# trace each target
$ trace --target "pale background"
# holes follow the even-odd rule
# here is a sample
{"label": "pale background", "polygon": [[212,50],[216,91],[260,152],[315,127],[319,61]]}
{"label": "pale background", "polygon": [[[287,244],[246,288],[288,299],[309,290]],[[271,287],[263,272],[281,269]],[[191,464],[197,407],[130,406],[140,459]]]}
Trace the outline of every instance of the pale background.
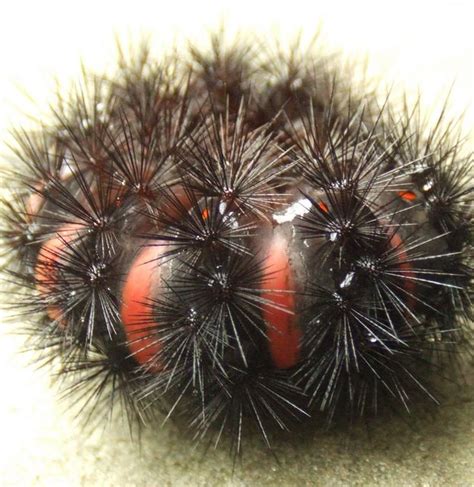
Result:
{"label": "pale background", "polygon": [[[6,335],[6,324],[0,329],[0,486],[43,485],[47,486],[112,485],[122,486],[279,485],[357,485],[474,486],[474,423],[472,387],[461,393],[455,392],[436,418],[426,419],[414,429],[397,420],[374,426],[369,435],[362,427],[348,434],[340,431],[306,436],[300,440],[276,443],[280,465],[257,443],[248,447],[243,465],[232,474],[232,464],[225,450],[193,451],[192,446],[172,425],[162,430],[145,434],[140,448],[129,439],[126,428],[116,424],[89,437],[81,433],[52,388],[45,373],[35,372],[26,365],[27,357],[18,354],[22,339]],[[0,12],[0,138],[8,139],[7,128],[16,123],[26,123],[23,112],[41,112],[53,87],[52,75],[66,81],[78,76],[80,57],[92,68],[100,70],[114,64],[114,35],[136,37],[143,32],[152,32],[158,47],[182,41],[185,36],[200,41],[206,38],[207,30],[224,20],[229,29],[248,28],[264,35],[277,31],[282,39],[301,29],[309,35],[322,23],[325,36],[331,46],[341,48],[349,55],[370,54],[370,72],[413,92],[420,88],[428,105],[438,100],[454,82],[451,99],[453,113],[465,112],[465,127],[470,130],[474,127],[473,92],[473,14],[470,1],[435,2],[373,1],[234,1],[102,1],[12,1],[3,2]],[[35,102],[35,106],[22,94],[26,91]]]}

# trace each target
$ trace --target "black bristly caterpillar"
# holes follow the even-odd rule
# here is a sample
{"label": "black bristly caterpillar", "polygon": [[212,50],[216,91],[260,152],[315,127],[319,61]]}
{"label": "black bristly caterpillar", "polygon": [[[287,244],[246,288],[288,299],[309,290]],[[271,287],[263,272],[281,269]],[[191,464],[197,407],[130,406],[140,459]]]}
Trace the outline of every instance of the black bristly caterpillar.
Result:
{"label": "black bristly caterpillar", "polygon": [[315,45],[305,52],[295,45],[289,54],[272,51],[242,40],[226,47],[216,35],[209,50],[190,49],[188,57],[154,60],[145,44],[128,56],[122,52],[115,77],[88,75],[68,97],[60,97],[52,110],[52,123],[34,131],[16,130],[15,160],[4,175],[12,191],[2,200],[2,237],[9,261],[4,274],[20,288],[9,302],[17,318],[27,321],[33,348],[47,352],[45,362],[61,359],[61,376],[66,378],[67,391],[79,395],[94,408],[122,403],[130,420],[141,423],[154,416],[181,417],[198,439],[230,434],[234,452],[240,452],[243,430],[251,423],[270,447],[269,431],[324,415],[329,422],[377,414],[382,410],[410,411],[416,402],[437,403],[436,377],[454,378],[464,350],[469,354],[472,314],[472,154],[467,153],[457,121],[449,121],[443,112],[432,124],[424,117],[420,103],[395,103],[389,97],[380,105],[371,87],[353,87],[339,59],[322,54]]}

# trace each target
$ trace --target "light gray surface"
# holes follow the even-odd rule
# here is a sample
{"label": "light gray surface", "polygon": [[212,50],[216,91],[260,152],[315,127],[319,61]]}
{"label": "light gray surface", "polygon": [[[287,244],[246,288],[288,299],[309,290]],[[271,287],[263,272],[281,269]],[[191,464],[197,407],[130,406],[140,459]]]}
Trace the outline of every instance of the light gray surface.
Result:
{"label": "light gray surface", "polygon": [[243,462],[233,469],[232,460],[223,446],[206,452],[203,447],[194,448],[193,443],[171,423],[161,430],[145,432],[140,445],[131,440],[127,428],[117,421],[89,436],[82,432],[66,409],[66,403],[58,401],[56,392],[48,386],[49,380],[46,371],[35,372],[26,365],[28,358],[17,353],[22,340],[11,336],[2,336],[0,342],[0,377],[3,393],[0,411],[0,486],[109,486],[290,486],[373,485],[396,486],[474,486],[474,426],[473,387],[458,391],[447,398],[447,404],[434,416],[410,426],[400,419],[380,420],[368,430],[361,425],[348,431],[309,432],[292,437],[286,434],[273,444],[279,463],[256,441],[247,444]]}

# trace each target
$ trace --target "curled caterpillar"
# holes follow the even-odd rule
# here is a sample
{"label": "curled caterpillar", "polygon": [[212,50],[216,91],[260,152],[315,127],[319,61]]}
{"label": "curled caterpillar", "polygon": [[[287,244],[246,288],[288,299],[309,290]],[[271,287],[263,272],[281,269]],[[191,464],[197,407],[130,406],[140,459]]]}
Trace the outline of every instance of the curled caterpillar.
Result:
{"label": "curled caterpillar", "polygon": [[466,153],[458,124],[442,115],[431,125],[424,117],[419,103],[394,104],[388,97],[381,106],[371,89],[350,88],[341,62],[316,50],[258,54],[251,43],[240,42],[224,47],[216,36],[209,51],[191,50],[189,58],[166,57],[156,62],[145,44],[129,56],[122,54],[115,77],[89,75],[68,98],[60,97],[52,112],[54,122],[35,131],[17,131],[16,160],[6,172],[13,189],[3,201],[2,237],[11,260],[4,272],[21,286],[11,303],[18,316],[42,316],[29,326],[34,345],[47,363],[59,357],[68,392],[76,393],[95,409],[123,404],[130,421],[145,422],[156,415],[181,418],[198,440],[230,434],[233,452],[241,452],[244,429],[257,428],[269,447],[269,431],[324,416],[328,422],[378,414],[383,410],[410,411],[415,403],[439,403],[435,381],[441,374],[453,378],[465,348],[469,354],[472,314],[472,154]]}

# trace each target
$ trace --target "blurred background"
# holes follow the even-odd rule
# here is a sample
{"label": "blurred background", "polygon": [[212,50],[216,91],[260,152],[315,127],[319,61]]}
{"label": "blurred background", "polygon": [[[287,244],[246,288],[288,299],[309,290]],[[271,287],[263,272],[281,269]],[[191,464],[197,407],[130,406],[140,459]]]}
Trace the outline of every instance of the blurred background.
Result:
{"label": "blurred background", "polygon": [[[65,86],[80,75],[81,59],[89,69],[100,71],[113,67],[116,56],[115,39],[139,39],[142,34],[150,34],[157,51],[175,44],[206,42],[210,31],[224,23],[229,33],[251,31],[272,42],[276,34],[283,43],[300,31],[308,38],[321,26],[324,39],[331,48],[340,49],[349,57],[368,59],[368,72],[396,89],[405,88],[412,94],[420,92],[427,107],[440,102],[450,89],[452,114],[465,113],[465,129],[472,132],[474,125],[473,95],[474,45],[472,26],[473,13],[471,1],[313,1],[189,1],[167,2],[136,0],[132,2],[85,0],[74,2],[42,0],[5,2],[0,17],[0,140],[9,141],[8,128],[18,124],[29,125],[28,112],[41,117],[57,81]],[[0,486],[44,485],[49,486],[228,486],[305,485],[474,486],[474,413],[472,385],[463,391],[455,391],[438,414],[412,426],[398,419],[377,423],[369,429],[359,425],[348,431],[313,432],[285,438],[274,445],[279,463],[257,441],[248,445],[243,462],[234,469],[227,451],[197,448],[174,426],[145,433],[140,444],[131,441],[126,426],[116,422],[89,435],[83,433],[53,388],[45,371],[35,372],[28,364],[28,357],[19,353],[22,339],[9,333],[15,326],[2,324],[0,332]]]}

